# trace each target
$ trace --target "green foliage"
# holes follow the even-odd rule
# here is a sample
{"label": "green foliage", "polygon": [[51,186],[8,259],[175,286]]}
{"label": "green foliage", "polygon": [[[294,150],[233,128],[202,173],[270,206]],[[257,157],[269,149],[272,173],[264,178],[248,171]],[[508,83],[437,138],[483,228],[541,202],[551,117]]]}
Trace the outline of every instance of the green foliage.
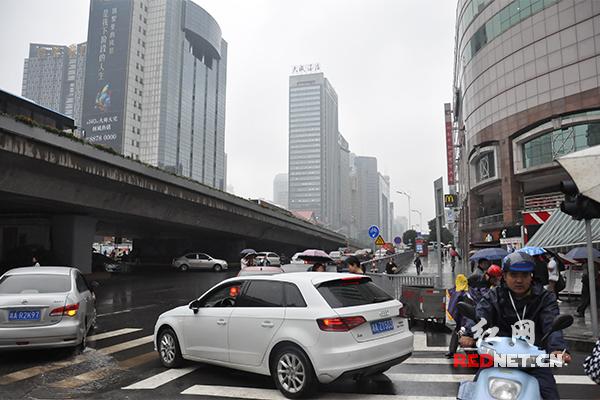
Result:
{"label": "green foliage", "polygon": [[[435,218],[429,221],[428,222],[428,226],[430,231],[429,236],[429,241],[432,242],[434,241],[437,242],[437,236]],[[450,242],[454,242],[454,238],[452,233],[445,227],[441,227],[441,234],[442,240],[440,241],[446,244]]]}
{"label": "green foliage", "polygon": [[408,230],[403,233],[402,237],[403,243],[406,245],[410,245],[413,249],[415,245],[415,240],[417,236],[417,232],[414,230]]}

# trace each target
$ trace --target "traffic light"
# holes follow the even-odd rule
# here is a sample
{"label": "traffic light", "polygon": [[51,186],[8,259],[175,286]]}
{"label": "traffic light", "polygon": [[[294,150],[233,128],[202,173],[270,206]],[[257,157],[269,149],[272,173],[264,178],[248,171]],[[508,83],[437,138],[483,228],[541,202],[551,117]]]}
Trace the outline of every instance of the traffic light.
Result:
{"label": "traffic light", "polygon": [[571,216],[576,220],[600,218],[600,203],[597,202],[581,194],[573,180],[566,180],[561,182],[560,187],[561,191],[565,194],[565,198],[560,207],[561,211]]}

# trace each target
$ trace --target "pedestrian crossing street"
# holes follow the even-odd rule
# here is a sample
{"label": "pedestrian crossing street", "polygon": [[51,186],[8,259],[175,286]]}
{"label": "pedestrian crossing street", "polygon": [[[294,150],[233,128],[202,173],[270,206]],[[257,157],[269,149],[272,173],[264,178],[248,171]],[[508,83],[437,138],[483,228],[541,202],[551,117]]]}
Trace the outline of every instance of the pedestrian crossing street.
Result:
{"label": "pedestrian crossing street", "polygon": [[[165,369],[159,362],[157,353],[153,349],[152,336],[140,328],[124,328],[95,334],[88,338],[88,349],[77,356],[24,368],[17,366],[0,377],[0,393],[17,393],[24,388],[37,388],[48,398],[60,398],[73,391],[79,394],[86,393],[91,397],[99,393],[109,393],[112,398],[160,398],[230,398],[267,400],[284,398],[275,388],[270,378],[201,364],[188,363],[181,369]],[[374,384],[363,387],[354,382],[322,386],[318,398],[326,399],[407,400],[436,399],[454,399],[457,392],[459,382],[473,379],[473,370],[453,369],[451,360],[444,358],[445,347],[428,346],[425,334],[417,332],[415,336],[413,356],[402,364],[391,369]],[[585,375],[558,375],[556,377],[559,386],[594,385]]]}

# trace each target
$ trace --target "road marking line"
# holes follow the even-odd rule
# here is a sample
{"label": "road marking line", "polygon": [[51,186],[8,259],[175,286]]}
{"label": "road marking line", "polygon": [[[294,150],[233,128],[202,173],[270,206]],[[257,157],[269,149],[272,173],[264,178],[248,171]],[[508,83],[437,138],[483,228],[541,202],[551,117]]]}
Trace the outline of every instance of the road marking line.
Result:
{"label": "road marking line", "polygon": [[117,330],[105,332],[103,333],[93,335],[88,337],[87,340],[90,341],[95,341],[118,336],[123,335],[134,332],[140,331],[143,329],[141,328],[125,328]]}
{"label": "road marking line", "polygon": [[[277,390],[271,389],[262,389],[242,387],[217,386],[205,385],[195,385],[181,392],[182,395],[197,395],[204,396],[225,397],[243,399],[266,400],[283,400],[287,399]],[[387,400],[391,399],[398,400],[427,400],[431,399],[450,400],[457,398],[455,397],[423,396],[382,395],[349,394],[333,393],[319,393],[319,399],[335,400],[339,399],[350,400]]]}
{"label": "road marking line", "polygon": [[427,346],[427,338],[425,334],[418,333],[414,333],[413,346],[413,351],[424,351],[433,352],[440,351],[447,352],[449,347],[435,346]]}
{"label": "road marking line", "polygon": [[178,369],[170,369],[158,374],[123,388],[122,389],[130,390],[137,389],[154,389],[190,373],[194,371],[200,367],[198,366],[189,367]]}
{"label": "road marking line", "polygon": [[98,350],[99,353],[106,355],[108,355],[125,350],[145,344],[153,341],[153,335],[150,335],[143,337],[126,342],[121,343]]}
{"label": "road marking line", "polygon": [[[82,363],[90,360],[84,353],[70,360],[55,362],[41,366],[32,367],[11,373],[0,377],[0,385],[5,385],[34,377],[34,376]],[[110,355],[117,352],[142,345],[151,342],[153,339],[153,335],[148,336],[126,342],[98,350],[99,353],[106,355]]]}
{"label": "road marking line", "polygon": [[90,382],[100,380],[108,377],[117,372],[117,369],[109,367],[105,367],[87,372],[79,375],[70,377],[56,382],[51,383],[49,386],[57,388],[67,388],[72,389],[77,387],[82,386]]}
{"label": "road marking line", "polygon": [[133,368],[151,361],[158,360],[158,353],[154,351],[146,353],[141,355],[124,360],[119,362],[119,367],[124,369],[128,369]]}
{"label": "road marking line", "polygon": [[118,374],[127,369],[133,368],[159,358],[156,352],[152,351],[147,353],[118,362],[118,367],[113,367],[113,366],[101,368],[87,372],[52,383],[50,386],[58,388],[76,388],[82,386],[91,382],[103,379],[115,374]]}
{"label": "road marking line", "polygon": [[400,364],[398,365],[407,364],[412,364],[416,365],[421,364],[446,365],[452,365],[455,361],[451,359],[439,358],[425,358],[411,357]]}
{"label": "road marking line", "polygon": [[96,316],[98,317],[102,317],[119,314],[126,313],[128,313],[132,311],[129,309],[125,309],[127,310],[115,311],[115,312],[100,314]]}
{"label": "road marking line", "polygon": [[[472,381],[474,377],[474,374],[437,374],[433,373],[429,374],[403,373],[385,373],[391,379],[400,381],[419,382],[455,383],[458,383],[464,381]],[[582,375],[554,375],[557,384],[583,384],[596,385],[593,381],[586,376]]]}

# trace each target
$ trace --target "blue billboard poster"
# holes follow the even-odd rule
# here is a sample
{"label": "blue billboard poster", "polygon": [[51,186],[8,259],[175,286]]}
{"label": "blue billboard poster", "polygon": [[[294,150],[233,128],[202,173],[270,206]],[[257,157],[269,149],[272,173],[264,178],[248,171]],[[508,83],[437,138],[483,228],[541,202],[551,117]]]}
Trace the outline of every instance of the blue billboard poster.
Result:
{"label": "blue billboard poster", "polygon": [[82,126],[86,140],[92,143],[110,147],[118,152],[122,152],[124,136],[126,90],[128,73],[127,69],[132,8],[133,2],[122,0],[92,0],[90,7],[83,106],[82,111]]}

